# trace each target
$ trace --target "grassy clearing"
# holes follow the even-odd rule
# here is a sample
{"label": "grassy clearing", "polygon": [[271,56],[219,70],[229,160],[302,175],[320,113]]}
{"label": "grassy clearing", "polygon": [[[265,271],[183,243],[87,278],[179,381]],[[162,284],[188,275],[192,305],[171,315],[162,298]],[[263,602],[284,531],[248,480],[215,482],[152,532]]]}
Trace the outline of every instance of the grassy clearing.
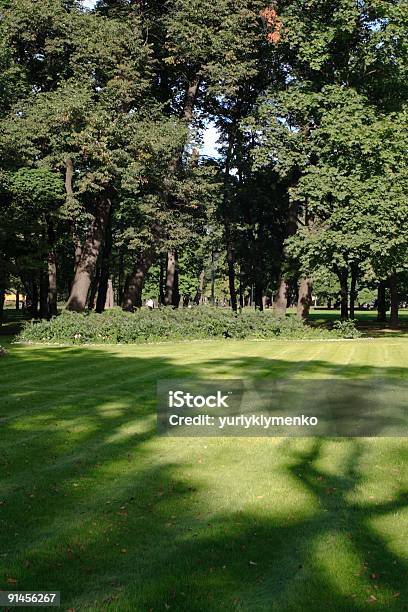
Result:
{"label": "grassy clearing", "polygon": [[62,594],[62,609],[131,611],[166,610],[197,612],[226,610],[243,611],[365,610],[369,609],[402,610],[407,603],[406,559],[407,529],[407,445],[404,439],[188,439],[158,438],[155,433],[155,385],[158,378],[198,376],[206,379],[240,377],[253,379],[284,376],[303,378],[370,376],[386,380],[408,377],[407,341],[398,337],[368,341],[309,342],[267,341],[211,341],[169,345],[82,347],[8,346],[10,356],[0,359],[1,485],[0,588],[27,590],[59,589]]}

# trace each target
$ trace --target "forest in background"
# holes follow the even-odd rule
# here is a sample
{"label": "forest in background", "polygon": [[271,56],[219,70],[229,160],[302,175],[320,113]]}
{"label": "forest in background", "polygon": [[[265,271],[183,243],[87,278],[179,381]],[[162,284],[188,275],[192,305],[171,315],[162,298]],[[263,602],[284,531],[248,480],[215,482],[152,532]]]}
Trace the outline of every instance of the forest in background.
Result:
{"label": "forest in background", "polygon": [[[99,0],[93,10],[87,10],[77,0],[0,0],[0,315],[8,289],[24,292],[31,317],[53,318],[63,302],[68,311],[102,310],[115,303],[130,312],[140,307],[147,296],[173,308],[206,302],[225,302],[235,311],[249,304],[260,310],[270,303],[281,316],[289,304],[297,304],[298,316],[307,318],[313,294],[333,305],[339,300],[342,319],[353,318],[357,303],[376,303],[379,321],[384,321],[389,302],[391,324],[398,324],[398,309],[408,298],[407,248],[408,242],[408,4],[406,0],[281,0],[268,5],[262,0]],[[219,132],[219,156],[213,159],[200,153],[203,134],[210,122]]]}

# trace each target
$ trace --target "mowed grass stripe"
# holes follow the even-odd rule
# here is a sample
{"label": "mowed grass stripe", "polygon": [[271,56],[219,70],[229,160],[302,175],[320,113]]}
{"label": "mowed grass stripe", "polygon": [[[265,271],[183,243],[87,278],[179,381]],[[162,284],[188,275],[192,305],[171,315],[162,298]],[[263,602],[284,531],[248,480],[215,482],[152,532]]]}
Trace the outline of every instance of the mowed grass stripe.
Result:
{"label": "mowed grass stripe", "polygon": [[[69,379],[69,382],[59,385],[61,389],[68,387],[72,388],[72,384],[82,379],[86,379],[85,386],[89,386],[89,381],[93,381],[103,379],[106,375],[106,371],[98,375],[89,376],[88,371],[93,369],[99,364],[91,363],[85,365],[78,363],[58,373],[50,379],[49,375],[31,377],[31,379],[18,380],[18,374],[14,377],[10,377],[8,381],[3,382],[2,386],[6,387],[15,384],[17,380],[19,389],[27,387],[35,388],[41,386],[41,381],[46,381],[54,386],[60,380],[64,380]],[[317,346],[315,350],[309,355],[311,359],[299,362],[295,360],[299,357],[298,344],[296,348],[285,345],[285,351],[265,341],[268,351],[267,359],[271,360],[271,369],[275,373],[280,364],[273,364],[272,360],[283,356],[288,357],[288,361],[293,361],[297,364],[291,369],[288,363],[280,367],[286,375],[295,373],[302,370],[305,365],[310,369],[310,362],[312,362],[318,357],[333,360],[332,350],[327,351],[327,346]],[[128,357],[134,359],[134,363],[126,367],[118,361],[112,362],[112,368],[117,369],[119,374],[114,379],[131,371],[136,374],[144,369],[144,355],[135,355],[131,353],[127,355],[119,355],[120,359],[125,359]],[[337,344],[336,349],[337,356],[345,351],[348,353],[358,351],[359,353],[368,351],[373,352],[374,347],[371,344],[369,348],[365,343],[355,344],[348,343],[345,345]],[[156,364],[150,364],[150,369],[155,370],[167,371],[172,369],[176,369],[178,365],[177,358],[177,354],[173,353],[173,360],[171,364],[166,366],[160,363]],[[152,377],[141,375],[132,376],[132,381],[147,380]],[[193,365],[200,360],[200,356],[196,354],[194,358],[187,362]],[[210,367],[213,371],[214,363],[208,363],[206,368],[202,368],[202,371],[206,371]],[[264,351],[251,352],[253,357],[262,355]],[[236,353],[230,356],[226,355],[226,360],[231,357],[240,358],[240,354]],[[364,359],[365,364],[360,366],[363,372],[368,364],[368,360]],[[85,350],[92,353],[94,349],[86,346]],[[376,349],[384,352],[384,347],[377,346]],[[270,348],[275,349],[274,354],[269,353]],[[183,371],[184,373],[186,361],[183,361]],[[126,379],[122,382],[125,385],[124,390],[126,390]],[[76,389],[81,390],[81,382]],[[349,362],[351,356],[348,356],[346,361]],[[343,360],[342,367],[347,367]],[[207,349],[205,350],[206,357],[208,355]],[[97,359],[103,358],[98,355]],[[112,380],[111,371],[109,375]],[[88,358],[93,359],[92,355]],[[371,366],[375,367],[374,362]],[[13,365],[10,363],[9,368]]]}
{"label": "mowed grass stripe", "polygon": [[[92,390],[93,394],[102,395],[109,389],[116,388],[119,381],[121,385],[121,393],[137,393],[140,388],[134,385],[157,380],[157,371],[165,373],[177,370],[177,377],[181,377],[186,374],[186,367],[181,370],[176,361],[165,366],[161,363],[149,364],[149,370],[146,374],[146,365],[142,358],[135,359],[138,366],[135,371],[135,363],[127,365],[116,362],[112,372],[106,373],[106,371],[94,372],[91,376],[87,370],[95,370],[95,365],[91,364],[84,369],[80,363],[71,368],[69,374],[71,378],[70,382],[65,382],[66,377],[63,372],[58,376],[46,379],[53,390],[58,389],[59,392],[64,392],[67,388],[72,390],[68,393],[64,393],[64,399],[71,398],[82,392]],[[40,389],[42,394],[51,391],[45,388],[36,377],[32,377],[33,383],[29,384],[25,381],[18,385],[18,390],[6,396],[5,400],[18,402],[18,394],[23,394],[27,388],[34,391]],[[51,404],[41,402],[42,409]],[[30,410],[25,408],[22,413],[30,414]],[[14,387],[13,380],[9,384]],[[93,349],[85,348],[85,351]],[[12,414],[9,416],[17,416]]]}
{"label": "mowed grass stripe", "polygon": [[[87,372],[82,370],[80,363],[69,373],[76,372],[75,385],[71,382],[57,384],[59,398],[63,393],[64,399],[44,401],[44,394],[54,395],[55,391],[55,379],[51,380],[52,389],[45,389],[40,385],[41,392],[40,397],[28,398],[24,395],[23,399],[41,404],[38,408],[25,408],[16,412],[11,412],[7,417],[2,417],[1,421],[7,421],[26,416],[31,416],[37,412],[46,410],[51,407],[55,410],[72,410],[71,402],[80,394],[84,394],[83,398],[79,399],[78,411],[83,415],[88,404],[93,405],[93,399],[86,401],[84,392],[92,389],[93,396],[98,399],[102,397],[107,401],[114,399],[110,394],[111,390],[115,389],[120,381],[121,394],[130,396],[135,401],[140,401],[140,383],[148,383],[157,379],[156,373],[157,369],[161,373],[171,372],[178,368],[177,358],[173,363],[166,366],[159,364],[149,365],[149,372],[129,377],[128,373],[134,371],[134,364],[127,366],[120,364],[115,368],[115,375],[109,374],[109,383],[103,382],[106,378],[106,372],[101,372],[90,377]],[[308,378],[311,373],[307,371],[310,366],[316,359],[321,360],[323,356],[327,359],[328,346],[319,345],[313,348],[309,355],[310,359],[299,362],[295,361],[298,354],[297,347],[285,346],[283,351],[280,347],[273,347],[277,355],[272,356],[268,353],[271,371],[263,375],[272,375],[272,370],[276,377],[282,376],[289,377],[299,374],[301,378]],[[355,356],[357,348],[359,353],[373,350],[366,345],[348,343],[336,347],[336,360],[340,365],[331,369],[327,376],[339,375],[346,369],[351,360]],[[272,362],[275,358],[289,355],[288,364],[283,365]],[[18,392],[14,393],[15,402],[20,408],[19,394],[23,393],[26,386],[24,382]],[[267,347],[258,345],[256,353],[264,353],[265,348],[271,348],[270,343],[266,342]],[[245,368],[248,374],[260,374],[256,365],[253,369]],[[214,365],[211,359],[205,365],[214,373]],[[355,371],[355,376],[366,370],[366,365],[362,365],[359,370]],[[311,372],[315,377],[319,375],[319,365],[317,371]],[[381,355],[385,347],[376,347]],[[84,351],[93,351],[93,348],[85,347]],[[187,372],[183,367],[183,373],[178,372],[177,377]],[[236,351],[235,356],[239,359],[241,354]],[[142,369],[143,364],[139,363],[138,372]],[[291,357],[296,365],[290,366]],[[36,388],[34,384],[31,388],[35,394]],[[150,402],[153,407],[155,399]],[[66,394],[66,389],[72,390]],[[61,379],[65,378],[61,372]],[[207,358],[209,352],[205,351]],[[370,367],[375,367],[373,362]],[[128,410],[132,407],[129,403]],[[365,358],[365,364],[369,361]],[[194,360],[189,363],[194,364]]]}
{"label": "mowed grass stripe", "polygon": [[[36,344],[31,345],[19,344],[13,346],[13,351],[8,361],[13,363],[13,368],[4,366],[0,382],[0,386],[19,379],[23,373],[26,381],[30,382],[31,378],[27,371],[27,364],[25,355],[30,351],[30,362],[35,362],[36,378],[41,374],[46,378],[50,372],[55,372],[56,363],[53,358],[58,360],[57,366],[65,364],[64,372],[68,374],[76,365],[70,366],[73,357],[80,355],[82,360],[86,358],[83,352],[84,349],[90,350],[91,360],[105,360],[107,351],[114,356],[125,357],[129,356],[147,358],[151,356],[158,358],[157,347],[160,347],[160,358],[171,358],[180,353],[185,361],[186,356],[186,343],[190,348],[190,353],[199,359],[211,349],[211,343],[207,341],[196,341],[194,342],[181,342],[173,346],[171,351],[167,343],[155,345],[89,345],[57,348],[59,347]],[[293,345],[299,346],[299,341],[283,340],[254,340],[248,342],[248,347],[252,349],[264,344],[268,345],[272,348],[287,347],[287,352],[291,352]],[[235,347],[241,343],[237,340],[223,340],[225,353],[238,358],[241,354]],[[301,345],[325,344],[310,340],[300,341]],[[34,358],[31,356],[34,351]],[[58,351],[63,351],[62,355]]]}
{"label": "mowed grass stripe", "polygon": [[[9,377],[2,376],[0,384],[0,389],[14,383],[19,380],[19,384],[30,385],[41,380],[49,382],[51,378],[53,382],[61,378],[70,378],[71,375],[77,373],[79,369],[87,375],[88,371],[99,366],[99,361],[106,364],[106,354],[97,354],[96,350],[91,347],[85,347],[89,352],[89,354],[81,353],[81,357],[78,357],[76,353],[70,357],[81,362],[76,364],[75,361],[70,365],[64,364],[71,359],[65,356],[61,362],[53,365],[48,364],[40,364],[39,370],[45,370],[40,372],[34,376],[25,376],[21,382],[21,373],[14,363],[13,368],[8,370]],[[138,359],[136,355],[131,355],[135,360],[134,367],[138,369],[145,369],[145,362],[142,361],[143,357]],[[117,354],[113,353],[112,359],[120,358],[123,359],[127,357],[126,355]],[[27,364],[16,363],[27,369]],[[56,371],[56,366],[61,368],[60,372]],[[89,359],[90,363],[86,363]]]}
{"label": "mowed grass stripe", "polygon": [[[95,370],[98,364],[90,363],[84,366],[81,362],[70,367],[66,367],[51,377],[47,373],[42,376],[33,376],[29,379],[20,380],[18,374],[3,382],[2,386],[10,388],[18,382],[18,389],[22,391],[26,388],[35,389],[44,387],[41,381],[46,382],[53,387],[57,384],[59,389],[72,388],[75,384],[75,392],[94,386],[96,381],[103,380],[107,375],[105,371],[90,376],[89,371]],[[194,365],[200,361],[200,355],[196,353],[189,363],[183,358],[183,364],[178,364],[177,355],[173,355],[173,362],[167,365],[160,363],[149,364],[149,369],[153,374],[143,372],[146,368],[144,357],[131,353],[127,355],[119,355],[119,361],[114,361],[116,354],[112,360],[112,369],[109,373],[109,380],[114,381],[123,376],[123,390],[126,391],[126,385],[133,385],[133,382],[147,381],[156,378],[155,371],[168,372],[172,370],[177,370],[177,378],[186,375],[186,363]],[[125,360],[129,357],[135,361],[128,366],[120,363],[121,359]],[[285,350],[280,352],[279,356],[293,352],[292,347],[285,347]],[[89,359],[92,359],[93,347],[86,347],[82,350],[91,352]],[[103,384],[102,387],[95,387],[99,392],[111,386]],[[125,376],[130,372],[134,372],[129,382]],[[206,371],[213,365],[209,364],[209,366],[202,370]],[[241,357],[237,352],[234,357]],[[165,357],[157,357],[158,361]],[[112,375],[112,370],[117,373]],[[98,354],[97,359],[101,359]],[[69,381],[65,382],[68,377]],[[207,351],[203,351],[207,355]]]}
{"label": "mowed grass stripe", "polygon": [[[99,351],[109,351],[112,355],[112,359],[125,359],[130,357],[135,360],[134,367],[138,370],[145,369],[145,359],[151,357],[164,360],[178,355],[176,350],[168,354],[164,351],[159,357],[157,352],[148,349],[143,345],[128,345],[120,347],[115,346],[113,351],[111,346],[107,347],[101,346],[85,346],[81,348],[64,349],[64,357],[56,357],[62,361],[56,364],[42,363],[35,363],[35,367],[40,372],[34,376],[27,376],[27,363],[16,357],[10,358],[6,369],[7,377],[2,370],[0,382],[0,388],[9,386],[15,383],[30,385],[41,380],[48,381],[52,378],[52,383],[60,378],[68,378],[80,369],[86,374],[88,370],[98,366],[97,360],[106,361],[106,353],[99,354]],[[194,348],[191,352],[192,362],[200,362],[202,353],[207,354],[207,347],[201,351],[196,349],[198,345],[194,344]],[[24,361],[24,350],[28,347],[38,351],[46,351],[43,345],[17,345]],[[80,365],[73,362],[72,366],[64,362],[69,361],[78,357],[78,350],[82,356]],[[182,358],[184,365],[186,362],[185,347],[183,344]],[[58,349],[50,346],[49,350],[58,355]],[[87,364],[82,362],[85,358],[92,361]],[[20,370],[24,370],[24,377],[22,381]],[[63,368],[60,372],[56,371],[56,366]],[[42,356],[37,356],[38,361],[45,358]],[[228,341],[225,341],[228,349]],[[232,355],[238,357],[238,353]],[[287,353],[291,350],[289,346]]]}
{"label": "mowed grass stripe", "polygon": [[[63,404],[69,403],[78,395],[92,388],[94,397],[98,399],[102,397],[107,401],[115,398],[110,396],[110,391],[116,388],[119,380],[121,384],[121,393],[139,400],[142,399],[135,389],[135,383],[149,382],[156,379],[156,370],[159,369],[161,373],[173,371],[177,366],[177,361],[165,367],[161,364],[150,365],[148,374],[128,377],[128,373],[133,371],[133,364],[127,367],[120,365],[115,368],[117,374],[109,376],[109,384],[99,382],[107,377],[103,371],[90,377],[82,370],[79,364],[76,369],[79,375],[75,377],[75,388],[71,382],[58,385],[59,395],[64,394]],[[271,371],[274,365],[277,375],[293,376],[300,372],[300,377],[308,377],[310,373],[306,371],[308,363],[315,361],[317,358],[321,359],[323,352],[327,358],[327,347],[318,346],[309,354],[310,362],[305,361],[298,363],[293,367],[287,365],[280,367],[273,363],[273,359],[269,355]],[[25,408],[17,412],[13,412],[8,416],[1,419],[5,421],[31,415],[40,410],[45,410],[50,407],[60,410],[72,410],[71,406],[61,406],[61,400],[56,403],[55,400],[44,401],[44,394],[54,395],[52,389],[47,390],[40,386],[41,390],[41,397],[31,398],[22,398],[29,401],[41,402],[41,407],[32,409]],[[343,364],[330,370],[329,377],[340,374],[347,368],[358,347],[354,344],[349,343],[342,346],[342,351],[337,350],[336,359]],[[279,358],[293,351],[293,347],[286,347],[283,351],[277,351]],[[79,409],[82,413],[89,403],[83,399],[79,399]],[[368,346],[359,344],[359,352],[371,350]],[[24,392],[25,383],[23,384],[16,396]],[[360,371],[364,372],[367,366],[362,364]],[[377,351],[384,352],[384,347],[377,347]],[[55,390],[55,380],[50,381]],[[36,390],[36,386],[32,386],[33,394]],[[375,360],[369,365],[374,368]],[[72,389],[68,394],[65,389]],[[15,403],[20,407],[18,399]],[[361,373],[355,370],[355,375]],[[345,351],[347,355],[341,357]],[[312,372],[316,376],[319,372]],[[369,361],[366,357],[365,364]],[[255,373],[258,374],[256,366]],[[255,372],[249,370],[251,374]],[[209,365],[213,368],[210,361]],[[88,402],[92,405],[93,401]],[[185,368],[182,373],[185,374]]]}
{"label": "mowed grass stripe", "polygon": [[[80,364],[70,370],[69,374],[74,378],[66,383],[62,372],[59,378],[64,381],[56,385],[58,376],[48,381],[54,391],[58,388],[58,394],[64,394],[63,403],[68,402],[80,394],[91,389],[95,397],[108,395],[110,390],[116,388],[119,381],[121,386],[121,393],[135,394],[135,398],[141,383],[146,383],[157,380],[157,370],[161,374],[160,378],[166,378],[165,373],[174,372],[175,377],[180,378],[193,373],[184,367],[180,370],[177,360],[165,366],[161,363],[149,365],[149,373],[128,376],[130,372],[134,372],[134,363],[127,366],[121,364],[115,365],[114,374],[109,373],[109,383],[104,382],[107,376],[106,372],[95,373],[90,376],[87,370],[94,366],[90,365],[84,371]],[[25,408],[1,418],[1,421],[8,421],[26,415],[31,415],[39,410],[46,410],[53,405],[55,409],[70,409],[60,405],[60,399],[56,404],[55,400],[44,401],[43,396],[48,390],[38,383],[38,388],[42,390],[40,398],[31,398],[24,395],[25,388],[30,388],[34,394],[37,385],[29,385],[24,381],[15,392],[11,394],[8,401],[19,404],[19,395],[23,394],[23,400],[41,402],[41,406],[37,408]],[[294,366],[287,365],[280,367],[273,363],[273,357],[267,356],[271,362],[269,376],[277,373],[275,377],[283,375],[291,376],[301,371],[309,361],[296,362]],[[285,347],[284,350],[278,350],[278,357],[292,353],[293,361],[295,361],[296,353],[292,347]],[[324,347],[316,346],[310,355],[311,362],[323,353]],[[213,374],[213,365],[210,360],[203,372]],[[246,372],[250,374],[257,374],[257,366]],[[81,410],[85,408],[84,400],[79,400]],[[94,349],[86,347],[85,352]],[[193,366],[197,357],[195,355],[195,360],[190,362]],[[141,363],[138,372],[143,368]],[[70,389],[68,393],[64,391]],[[35,377],[31,380],[36,381]]]}

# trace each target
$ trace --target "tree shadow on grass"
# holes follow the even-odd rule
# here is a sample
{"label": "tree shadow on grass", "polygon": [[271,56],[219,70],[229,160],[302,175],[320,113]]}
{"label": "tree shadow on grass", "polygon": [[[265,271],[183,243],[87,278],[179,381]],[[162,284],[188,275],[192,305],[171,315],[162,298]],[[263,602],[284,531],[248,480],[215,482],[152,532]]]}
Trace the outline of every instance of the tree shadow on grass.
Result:
{"label": "tree shadow on grass", "polygon": [[[394,500],[380,504],[352,504],[346,497],[360,484],[357,465],[363,446],[355,441],[348,441],[349,450],[344,476],[331,475],[315,466],[328,441],[312,441],[310,448],[303,452],[288,451],[288,457],[293,458],[287,474],[292,477],[293,485],[300,484],[319,503],[319,510],[305,516],[282,518],[262,512],[241,512],[215,515],[204,530],[196,529],[195,538],[179,533],[176,550],[169,549],[157,565],[152,575],[144,577],[141,597],[142,609],[155,609],[163,602],[177,610],[323,610],[366,610],[374,604],[383,609],[403,610],[407,591],[405,587],[406,563],[392,551],[371,526],[371,520],[376,517],[396,512],[406,504],[406,498],[401,492]],[[341,544],[349,553],[342,558],[343,550],[334,548]],[[318,550],[318,544],[328,548],[328,555]]]}
{"label": "tree shadow on grass", "polygon": [[[374,526],[374,520],[400,512],[407,501],[399,489],[385,501],[356,501],[364,484],[361,462],[367,452],[365,440],[263,440],[260,449],[252,439],[229,440],[221,447],[210,445],[213,452],[204,466],[196,467],[203,443],[201,439],[159,439],[155,432],[155,385],[158,378],[182,378],[219,375],[221,368],[234,366],[234,376],[294,375],[294,362],[253,358],[208,360],[205,364],[180,366],[167,357],[125,357],[111,349],[35,348],[20,361],[18,348],[9,362],[14,373],[5,372],[2,382],[2,426],[1,454],[3,489],[2,501],[1,588],[28,590],[52,588],[62,590],[63,606],[84,610],[183,610],[188,611],[247,610],[364,610],[373,607],[390,610],[404,610],[406,564]],[[213,472],[219,470],[220,479],[231,477],[228,467],[218,461],[253,448],[252,462],[248,466],[267,498],[241,505],[227,498],[215,505]],[[271,473],[288,481],[299,507],[292,508],[268,478]],[[321,359],[304,364],[302,373],[338,375],[338,368]],[[341,445],[345,456],[340,465],[323,470],[320,463],[334,445]],[[366,368],[366,376],[399,377],[407,372],[402,368]],[[243,482],[225,482],[226,489],[247,497]],[[345,366],[340,374],[353,377],[364,374],[361,367]]]}

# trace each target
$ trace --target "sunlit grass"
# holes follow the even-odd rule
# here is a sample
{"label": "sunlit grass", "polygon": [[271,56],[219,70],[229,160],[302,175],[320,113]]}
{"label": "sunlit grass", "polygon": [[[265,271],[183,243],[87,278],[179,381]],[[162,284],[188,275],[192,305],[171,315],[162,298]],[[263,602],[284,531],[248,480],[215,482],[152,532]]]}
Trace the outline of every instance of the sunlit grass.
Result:
{"label": "sunlit grass", "polygon": [[247,341],[179,343],[172,345],[80,347],[8,346],[9,356],[0,360],[1,478],[0,589],[61,590],[62,609],[91,610],[275,611],[365,610],[371,608],[401,610],[406,604],[407,487],[406,440],[397,438],[336,440],[255,438],[185,439],[157,438],[155,431],[155,385],[158,378],[185,377],[253,379],[286,376],[299,378],[366,377],[388,380],[408,378],[407,342],[401,338],[330,342]]}

